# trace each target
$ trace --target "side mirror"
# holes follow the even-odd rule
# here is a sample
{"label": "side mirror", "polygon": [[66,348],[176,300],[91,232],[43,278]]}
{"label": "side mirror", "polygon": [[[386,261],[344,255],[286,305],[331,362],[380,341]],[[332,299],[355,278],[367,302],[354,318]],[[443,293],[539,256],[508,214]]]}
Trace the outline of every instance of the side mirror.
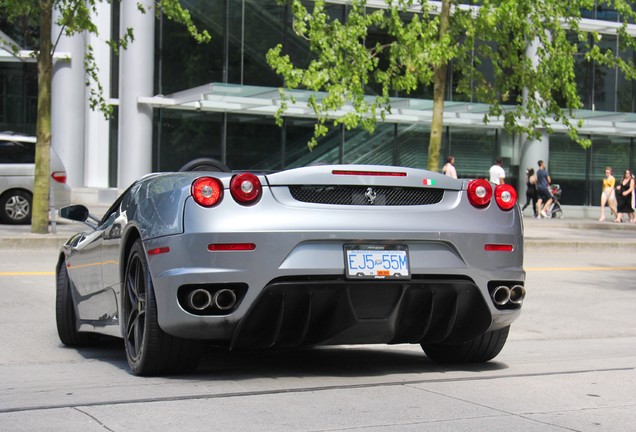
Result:
{"label": "side mirror", "polygon": [[59,209],[59,216],[63,218],[85,223],[89,217],[89,211],[87,207],[83,205],[71,205]]}

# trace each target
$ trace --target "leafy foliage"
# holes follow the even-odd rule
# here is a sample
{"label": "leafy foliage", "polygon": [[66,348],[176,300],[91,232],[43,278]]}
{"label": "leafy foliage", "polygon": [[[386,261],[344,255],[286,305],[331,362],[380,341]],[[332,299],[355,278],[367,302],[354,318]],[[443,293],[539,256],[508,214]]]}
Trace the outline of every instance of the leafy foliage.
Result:
{"label": "leafy foliage", "polygon": [[[438,9],[439,3],[425,0],[387,0],[384,8],[369,8],[365,0],[352,0],[343,19],[329,17],[324,0],[317,0],[308,8],[302,0],[285,0],[294,15],[294,33],[308,41],[314,57],[305,67],[297,66],[281,44],[270,50],[267,57],[270,66],[284,78],[287,89],[301,88],[328,93],[323,99],[312,98],[309,103],[318,118],[315,137],[309,144],[311,148],[326,130],[326,123],[343,124],[348,128],[361,126],[372,132],[375,123],[391,111],[390,95],[412,93],[422,86],[441,85],[441,95],[446,85],[445,78],[435,81],[450,66],[456,79],[456,91],[465,95],[467,100],[489,104],[489,110],[484,117],[484,122],[502,118],[507,131],[538,137],[541,129],[550,132],[555,121],[564,125],[573,139],[585,147],[591,143],[578,135],[579,122],[573,116],[573,110],[582,107],[576,84],[574,54],[584,52],[586,60],[601,65],[618,68],[629,79],[636,77],[636,69],[631,58],[626,60],[610,49],[602,49],[597,42],[603,36],[581,28],[581,11],[602,8],[614,10],[619,18],[618,35],[623,49],[634,49],[636,40],[627,33],[627,24],[636,19],[631,3],[625,0],[474,0],[470,6],[456,0],[442,0],[442,5],[450,4],[449,28],[442,27],[444,12]],[[439,147],[431,135],[429,150],[429,167],[438,165]],[[384,32],[387,43],[369,43],[370,30]],[[334,114],[348,103],[354,108],[340,118]],[[377,97],[368,98],[370,82],[377,84]],[[290,101],[284,98],[278,117],[282,116]],[[443,98],[433,103],[443,105]]]}

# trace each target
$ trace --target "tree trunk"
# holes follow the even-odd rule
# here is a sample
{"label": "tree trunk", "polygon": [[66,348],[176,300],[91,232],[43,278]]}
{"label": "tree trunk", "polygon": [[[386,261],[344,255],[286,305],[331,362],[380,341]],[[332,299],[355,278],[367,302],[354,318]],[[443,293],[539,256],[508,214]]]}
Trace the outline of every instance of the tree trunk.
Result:
{"label": "tree trunk", "polygon": [[52,23],[52,0],[43,0],[40,4],[40,47],[37,55],[38,77],[38,95],[36,129],[35,178],[34,187],[31,232],[41,234],[48,233],[49,215],[50,159],[51,129],[51,97],[52,75],[52,43],[51,39]]}
{"label": "tree trunk", "polygon": [[[446,86],[446,78],[448,66],[448,62],[445,58],[443,62],[436,67],[433,80],[434,85],[433,106],[433,112],[428,155],[428,169],[432,171],[439,171],[439,164],[440,154],[443,132],[443,123],[444,101]],[[450,0],[443,0],[440,17],[439,40],[441,41],[449,31],[450,9]]]}

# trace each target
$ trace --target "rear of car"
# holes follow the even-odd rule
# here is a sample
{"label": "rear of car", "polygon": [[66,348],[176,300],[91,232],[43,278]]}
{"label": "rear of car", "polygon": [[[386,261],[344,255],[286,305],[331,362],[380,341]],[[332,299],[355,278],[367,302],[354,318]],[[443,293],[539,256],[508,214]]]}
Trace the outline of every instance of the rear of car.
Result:
{"label": "rear of car", "polygon": [[[489,334],[507,334],[507,327],[518,317],[525,292],[524,284],[522,224],[514,190],[508,185],[495,186],[484,180],[456,180],[439,174],[416,169],[373,166],[318,166],[265,175],[211,173],[193,177],[191,196],[184,201],[183,234],[147,238],[144,242],[156,295],[159,324],[164,331],[177,337],[212,340],[237,348],[255,348],[366,343],[417,343],[430,347],[461,344]],[[490,358],[500,351],[490,349]]]}
{"label": "rear of car", "polygon": [[[23,224],[30,223],[31,217],[35,164],[35,137],[21,135],[9,133],[0,133],[0,223],[11,224]],[[70,189],[66,182],[66,171],[58,155],[51,148],[51,155],[50,206],[57,208],[70,204]]]}

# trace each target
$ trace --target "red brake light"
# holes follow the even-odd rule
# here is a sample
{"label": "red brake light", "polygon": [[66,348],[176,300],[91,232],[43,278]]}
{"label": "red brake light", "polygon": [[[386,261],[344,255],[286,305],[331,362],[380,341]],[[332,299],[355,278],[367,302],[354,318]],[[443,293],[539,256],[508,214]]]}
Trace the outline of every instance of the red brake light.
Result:
{"label": "red brake light", "polygon": [[257,176],[251,173],[241,173],[233,177],[230,183],[230,191],[235,200],[239,203],[245,205],[251,204],[255,202],[260,198],[262,190],[261,183]]}
{"label": "red brake light", "polygon": [[476,179],[469,182],[467,190],[468,199],[471,204],[476,207],[481,208],[488,206],[492,196],[492,188],[491,184],[487,181],[483,179]]}
{"label": "red brake light", "polygon": [[506,184],[501,185],[497,185],[495,189],[495,199],[497,204],[502,210],[506,211],[512,209],[515,205],[517,201],[517,195],[516,191],[512,185]]}
{"label": "red brake light", "polygon": [[194,181],[191,188],[191,193],[196,203],[204,207],[212,207],[221,201],[223,194],[223,187],[221,183],[218,179],[210,177],[201,177]]}
{"label": "red brake light", "polygon": [[341,175],[364,176],[373,176],[396,177],[405,177],[408,175],[404,172],[394,172],[372,171],[364,171],[342,170],[333,170],[332,173],[334,175]]}
{"label": "red brake light", "polygon": [[60,183],[66,183],[67,177],[66,172],[62,171],[53,171],[51,175],[52,179]]}

